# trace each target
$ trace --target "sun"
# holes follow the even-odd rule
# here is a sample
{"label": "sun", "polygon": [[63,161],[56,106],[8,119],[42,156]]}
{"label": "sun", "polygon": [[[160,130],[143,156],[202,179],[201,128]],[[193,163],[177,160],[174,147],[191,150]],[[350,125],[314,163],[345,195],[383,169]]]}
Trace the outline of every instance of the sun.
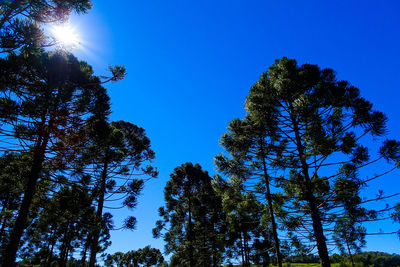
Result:
{"label": "sun", "polygon": [[53,25],[51,31],[54,38],[59,45],[65,48],[71,49],[78,48],[81,42],[80,38],[77,32],[76,31],[70,24],[66,23],[66,24]]}

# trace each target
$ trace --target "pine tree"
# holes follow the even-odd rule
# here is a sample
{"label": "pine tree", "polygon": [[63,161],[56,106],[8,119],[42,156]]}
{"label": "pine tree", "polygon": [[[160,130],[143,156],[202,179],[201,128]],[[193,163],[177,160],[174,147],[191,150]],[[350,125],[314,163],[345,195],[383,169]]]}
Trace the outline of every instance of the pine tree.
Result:
{"label": "pine tree", "polygon": [[[92,231],[93,223],[95,216],[95,210],[92,204],[93,200],[89,188],[89,180],[87,176],[79,181],[67,186],[63,186],[49,198],[43,206],[34,224],[30,226],[26,235],[29,237],[28,242],[33,252],[41,251],[47,251],[47,254],[41,253],[45,258],[41,259],[45,264],[50,266],[54,259],[58,259],[58,266],[66,266],[69,255],[73,255],[78,248],[84,250],[85,242]],[[58,253],[58,257],[54,257]]]}
{"label": "pine tree", "polygon": [[[158,174],[157,170],[148,164],[154,159],[155,155],[154,151],[150,147],[150,139],[145,135],[145,130],[131,123],[123,121],[116,121],[109,124],[105,121],[106,117],[96,120],[91,121],[89,125],[89,134],[90,138],[82,157],[82,161],[84,165],[82,171],[88,173],[93,177],[95,184],[94,193],[97,205],[96,212],[96,225],[91,237],[90,254],[90,261],[89,266],[94,266],[98,249],[99,236],[102,222],[105,201],[112,201],[117,198],[123,202],[121,207],[127,207],[132,209],[136,206],[138,197],[144,185],[145,179],[139,178],[145,175],[149,178],[155,178]],[[136,218],[130,215],[125,221],[125,228],[134,229]]]}
{"label": "pine tree", "polygon": [[[381,175],[366,179],[361,179],[358,174],[358,170],[363,167],[376,162],[380,159],[385,159],[389,161],[399,161],[399,142],[392,140],[384,140],[380,149],[377,158],[371,160],[366,146],[362,146],[363,137],[370,135],[377,139],[385,134],[386,130],[385,126],[386,118],[383,113],[373,110],[372,104],[360,96],[359,90],[345,81],[338,81],[332,69],[321,69],[315,65],[305,64],[299,67],[296,61],[284,58],[276,61],[251,89],[246,101],[246,108],[254,121],[261,123],[267,122],[273,129],[273,137],[280,143],[275,149],[274,157],[271,163],[273,167],[289,171],[281,174],[290,176],[283,177],[285,192],[291,201],[285,205],[294,214],[298,214],[298,223],[305,225],[309,217],[312,227],[312,238],[316,243],[322,266],[330,266],[326,234],[323,228],[333,226],[328,214],[336,208],[336,213],[343,212],[343,207],[357,204],[347,200],[348,196],[357,197],[362,186]],[[342,175],[344,170],[353,170],[350,175]],[[352,184],[352,187],[340,186],[345,184]]]}
{"label": "pine tree", "polygon": [[[5,246],[8,244],[10,236],[10,232],[17,216],[17,212],[21,205],[26,182],[27,174],[30,172],[28,167],[32,159],[31,154],[29,153],[6,153],[1,157],[0,164],[0,190],[1,188],[0,201],[1,211],[0,244],[1,256],[4,252]],[[49,174],[47,170],[42,171],[43,178],[38,184],[36,192],[33,198],[28,218],[28,225],[32,225],[39,211],[41,206],[47,199],[43,196],[52,188],[48,180]],[[26,243],[27,236],[25,236],[22,243]]]}
{"label": "pine tree", "polygon": [[119,252],[107,256],[107,258],[105,262],[106,266],[122,266],[120,267],[127,266],[137,267],[140,266],[144,266],[148,267],[153,266],[159,266],[164,263],[164,258],[159,250],[155,248],[151,248],[149,245],[145,247],[137,250],[132,250],[125,253]]}
{"label": "pine tree", "polygon": [[347,217],[345,218],[341,218],[337,219],[334,230],[333,238],[341,254],[348,254],[352,265],[352,267],[355,267],[355,262],[353,256],[353,254],[361,252],[361,248],[365,246],[366,243],[365,238],[366,229],[359,223],[355,222],[351,218]]}
{"label": "pine tree", "polygon": [[164,258],[161,253],[160,250],[147,246],[138,250],[137,249],[138,258],[139,258],[138,262],[144,266],[148,267],[153,266],[155,266],[163,263],[164,262]]}
{"label": "pine tree", "polygon": [[27,171],[26,162],[30,162],[30,157],[27,155],[24,156],[16,153],[9,153],[4,155],[0,159],[0,204],[1,208],[0,217],[0,245],[3,249],[3,245],[8,242],[8,235],[7,231],[15,218],[14,210],[18,210],[21,203],[20,199],[24,190],[24,183]]}
{"label": "pine tree", "polygon": [[175,168],[164,190],[164,197],[167,204],[159,209],[159,213],[162,219],[156,222],[156,226],[153,230],[153,235],[157,238],[163,236],[166,243],[165,247],[167,253],[175,253],[171,258],[171,266],[218,266],[220,259],[218,259],[222,248],[218,247],[215,239],[219,236],[216,218],[221,202],[218,198],[212,186],[211,178],[205,170],[204,172],[199,164],[186,163]]}
{"label": "pine tree", "polygon": [[[265,241],[260,233],[265,232],[266,229],[261,229],[262,225],[262,213],[264,206],[256,198],[253,193],[243,193],[243,184],[239,181],[234,179],[227,182],[218,177],[213,178],[218,181],[214,187],[218,195],[222,201],[224,219],[223,220],[225,237],[224,240],[224,245],[226,249],[227,258],[241,258],[242,264],[244,266],[250,266],[253,256],[255,248],[253,245],[256,241],[261,243]],[[264,250],[264,254],[268,254],[265,251],[270,247]]]}
{"label": "pine tree", "polygon": [[[9,243],[4,253],[3,261],[5,266],[13,266],[23,232],[27,225],[29,211],[39,181],[42,175],[44,164],[52,165],[51,161],[58,155],[62,154],[65,162],[69,159],[65,155],[73,156],[80,148],[82,132],[85,120],[99,108],[108,109],[108,97],[105,89],[101,86],[99,78],[94,76],[91,67],[84,62],[79,62],[73,55],[60,51],[48,53],[36,48],[29,48],[22,51],[19,55],[11,54],[0,60],[0,73],[2,87],[1,96],[1,114],[0,120],[2,124],[1,133],[4,138],[2,144],[3,150],[10,151],[20,150],[31,153],[32,157],[27,176],[22,202],[14,225],[11,232]],[[14,141],[5,141],[13,137]]]}
{"label": "pine tree", "polygon": [[280,243],[278,235],[278,228],[276,220],[276,210],[274,210],[274,199],[279,196],[272,193],[272,189],[278,187],[272,174],[274,170],[270,163],[274,153],[275,143],[274,129],[270,124],[271,120],[261,121],[252,120],[251,113],[243,120],[235,119],[229,123],[228,132],[222,135],[220,143],[229,154],[230,158],[220,154],[215,157],[215,162],[220,171],[228,175],[232,178],[238,178],[242,180],[245,185],[247,184],[251,191],[263,195],[268,207],[268,214],[274,239],[274,245],[278,266],[282,266],[282,256],[280,250]]}

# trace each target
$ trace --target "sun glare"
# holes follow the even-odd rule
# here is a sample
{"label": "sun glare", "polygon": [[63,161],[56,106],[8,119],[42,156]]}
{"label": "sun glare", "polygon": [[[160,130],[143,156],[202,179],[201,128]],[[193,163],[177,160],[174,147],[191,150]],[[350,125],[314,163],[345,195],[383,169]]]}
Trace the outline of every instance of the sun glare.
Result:
{"label": "sun glare", "polygon": [[69,24],[63,24],[59,25],[54,25],[51,30],[53,36],[59,45],[60,45],[65,48],[73,49],[79,47],[80,43],[80,38],[78,34],[74,28]]}

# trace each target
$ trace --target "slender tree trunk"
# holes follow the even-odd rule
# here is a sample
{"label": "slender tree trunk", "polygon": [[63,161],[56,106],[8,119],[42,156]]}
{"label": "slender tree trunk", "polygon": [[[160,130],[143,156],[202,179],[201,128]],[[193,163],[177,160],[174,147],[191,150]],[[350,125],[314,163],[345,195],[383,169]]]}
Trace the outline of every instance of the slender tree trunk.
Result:
{"label": "slender tree trunk", "polygon": [[[0,243],[3,244],[3,237],[5,232],[5,228],[7,221],[6,215],[5,217],[3,214],[2,223],[1,221],[0,237]],[[2,207],[2,211],[0,213],[1,214],[4,212],[6,204]]]}
{"label": "slender tree trunk", "polygon": [[245,236],[245,244],[246,260],[246,265],[249,267],[250,267],[250,250],[248,244],[248,239],[246,234]]}
{"label": "slender tree trunk", "polygon": [[191,210],[191,199],[190,194],[189,192],[188,203],[188,232],[189,250],[189,261],[190,267],[194,267],[193,249],[193,243],[192,245],[193,240],[192,239],[192,220],[191,215],[192,217]]}
{"label": "slender tree trunk", "polygon": [[279,238],[277,232],[277,228],[273,207],[273,203],[270,190],[270,186],[269,175],[268,177],[266,162],[265,157],[266,157],[264,149],[264,142],[265,141],[261,140],[261,151],[262,155],[263,169],[265,181],[266,191],[266,195],[271,223],[274,241],[275,252],[276,252],[277,257],[277,261],[278,267],[282,267],[282,256],[280,250],[280,243]]}
{"label": "slender tree trunk", "polygon": [[294,118],[293,109],[292,105],[290,103],[290,116],[292,123],[296,141],[297,151],[300,158],[301,167],[303,174],[304,181],[306,189],[306,198],[309,205],[312,221],[314,236],[316,239],[317,246],[319,257],[320,257],[321,267],[329,267],[331,266],[325,237],[323,231],[322,221],[320,215],[320,213],[317,207],[317,202],[313,192],[311,181],[308,170],[309,168],[305,157],[303,145],[301,141],[300,133],[296,119]]}
{"label": "slender tree trunk", "polygon": [[55,244],[55,240],[54,240],[51,245],[50,254],[48,258],[48,261],[46,265],[50,267],[52,262],[54,248]]}
{"label": "slender tree trunk", "polygon": [[248,248],[248,244],[245,232],[243,231],[241,231],[241,238],[242,256],[242,266],[249,267],[250,267],[249,258]]}
{"label": "slender tree trunk", "polygon": [[87,239],[84,245],[84,250],[82,254],[81,262],[82,266],[85,266],[87,254],[88,247],[90,244],[90,235],[88,235]]}
{"label": "slender tree trunk", "polygon": [[323,230],[321,219],[319,212],[319,211],[316,205],[316,201],[315,197],[312,193],[308,192],[306,195],[311,212],[311,216],[313,223],[314,236],[315,236],[317,243],[317,247],[321,263],[321,267],[329,267],[331,266],[330,262],[329,255],[326,243],[326,239],[324,235]]}
{"label": "slender tree trunk", "polygon": [[45,266],[50,266],[49,259],[50,257],[51,259],[53,251],[54,243],[53,239],[54,237],[55,232],[52,228],[54,227],[50,227],[50,233],[49,240],[47,246],[47,250],[49,251],[49,255],[46,257]]}
{"label": "slender tree trunk", "polygon": [[248,256],[247,251],[246,240],[246,236],[244,232],[243,233],[243,243],[244,257],[245,263],[244,261],[244,266],[248,267]]}
{"label": "slender tree trunk", "polygon": [[349,245],[346,239],[346,244],[350,258],[352,266],[353,267],[355,267],[355,265],[352,253]]}
{"label": "slender tree trunk", "polygon": [[243,233],[241,232],[240,238],[241,250],[242,262],[242,266],[245,267],[245,261],[244,250],[243,237]]}
{"label": "slender tree trunk", "polygon": [[82,267],[83,266],[85,266],[87,251],[87,247],[85,246],[81,260]]}
{"label": "slender tree trunk", "polygon": [[96,255],[98,250],[98,246],[101,228],[102,220],[102,216],[104,203],[104,199],[106,187],[106,183],[108,168],[109,161],[108,158],[108,152],[106,152],[103,168],[101,176],[100,186],[100,190],[98,202],[98,205],[96,213],[96,218],[97,222],[95,231],[94,232],[91,247],[89,266],[90,267],[94,267],[95,265],[96,259]]}
{"label": "slender tree trunk", "polygon": [[[203,258],[203,264],[202,262],[203,267],[207,267],[207,264],[209,264],[208,250],[206,236],[206,230],[204,229],[202,234],[203,236],[203,244],[202,253],[201,257]],[[203,220],[204,225],[205,224],[205,220]]]}
{"label": "slender tree trunk", "polygon": [[[48,129],[43,134],[43,122],[40,130],[39,137],[34,149],[33,160],[30,172],[28,177],[23,199],[13,228],[10,237],[9,243],[6,248],[4,252],[3,259],[3,266],[11,267],[16,265],[15,261],[20,242],[28,220],[29,212],[30,208],[36,189],[37,182],[40,176],[45,156],[45,153],[50,134]],[[51,121],[48,126],[51,127]]]}
{"label": "slender tree trunk", "polygon": [[68,257],[69,243],[70,243],[69,236],[69,228],[70,222],[67,222],[67,224],[64,234],[63,242],[61,246],[60,257],[60,267],[65,267],[67,264]]}
{"label": "slender tree trunk", "polygon": [[215,245],[215,241],[213,237],[212,248],[212,262],[213,266],[212,264],[213,267],[217,267],[217,257],[216,253],[217,253]]}
{"label": "slender tree trunk", "polygon": [[217,248],[217,238],[218,240],[217,233],[218,231],[215,226],[216,225],[213,221],[212,226],[213,233],[212,236],[212,259],[213,267],[217,267],[218,263],[218,258],[219,258],[217,254],[218,253]]}
{"label": "slender tree trunk", "polygon": [[270,264],[270,257],[268,253],[268,251],[263,258],[263,262],[262,266],[264,267],[268,267]]}

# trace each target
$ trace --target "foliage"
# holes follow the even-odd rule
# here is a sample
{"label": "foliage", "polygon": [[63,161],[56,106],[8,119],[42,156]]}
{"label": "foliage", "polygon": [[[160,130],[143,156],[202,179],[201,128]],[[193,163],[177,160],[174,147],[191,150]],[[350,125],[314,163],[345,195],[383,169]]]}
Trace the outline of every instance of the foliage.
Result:
{"label": "foliage", "polygon": [[131,266],[135,267],[144,266],[159,266],[165,263],[162,255],[160,250],[146,246],[146,247],[136,250],[129,251],[126,253],[117,252],[111,255],[108,255],[105,261],[105,266],[111,266],[109,267],[116,266]]}
{"label": "foliage", "polygon": [[163,237],[166,243],[165,248],[167,253],[175,253],[171,258],[170,266],[218,266],[221,260],[223,249],[220,245],[221,217],[221,200],[216,194],[212,186],[211,178],[205,170],[204,172],[199,164],[186,163],[175,168],[164,190],[164,195],[166,203],[165,207],[159,208],[159,215],[163,218],[157,222],[156,227],[152,230],[155,237]]}
{"label": "foliage", "polygon": [[73,55],[61,51],[53,52],[45,52],[38,48],[24,49],[19,55],[11,54],[4,58],[0,59],[0,67],[2,88],[1,93],[2,112],[0,118],[3,127],[1,131],[3,138],[14,141],[3,142],[3,150],[12,151],[20,150],[33,156],[28,168],[22,203],[10,236],[10,240],[4,255],[9,255],[4,261],[13,261],[23,232],[27,225],[29,211],[40,179],[45,167],[55,173],[68,167],[68,163],[72,162],[82,143],[82,132],[85,121],[90,115],[95,116],[94,112],[100,105],[103,110],[108,108],[108,97],[98,78],[94,76],[91,68],[87,63],[78,61]]}
{"label": "foliage", "polygon": [[[83,152],[82,159],[82,173],[88,173],[93,177],[95,185],[93,189],[95,199],[97,203],[97,225],[93,231],[90,262],[93,266],[98,248],[98,240],[101,227],[101,221],[105,200],[112,201],[116,199],[122,200],[122,207],[127,207],[133,209],[136,205],[138,196],[143,188],[144,180],[136,177],[146,175],[151,178],[156,177],[158,173],[151,165],[146,164],[154,158],[155,154],[150,147],[150,140],[146,135],[144,129],[126,121],[116,121],[109,124],[102,118],[98,120],[90,121],[88,130],[90,138]],[[124,227],[128,229],[134,229],[136,218],[132,216],[126,219]]]}
{"label": "foliage", "polygon": [[[35,221],[29,228],[26,234],[27,238],[27,246],[23,248],[21,258],[28,259],[34,255],[36,261],[50,263],[57,260],[59,266],[64,266],[68,260],[72,258],[78,250],[84,255],[87,253],[87,241],[93,231],[95,218],[95,210],[92,204],[93,200],[88,187],[89,179],[83,179],[79,183],[75,183],[70,186],[64,186],[50,197],[44,205]],[[103,224],[101,232],[102,240],[102,251],[111,243],[108,240],[110,236],[109,231],[110,225],[109,224]],[[82,260],[84,263],[86,257],[83,255]],[[105,217],[104,222],[108,221]]]}
{"label": "foliage", "polygon": [[399,142],[392,140],[383,140],[377,159],[371,159],[367,147],[362,144],[362,137],[369,135],[377,139],[386,133],[385,123],[386,119],[383,113],[373,110],[372,104],[360,96],[359,90],[345,81],[338,81],[332,69],[321,69],[315,65],[305,64],[299,67],[295,60],[284,58],[276,61],[251,89],[246,101],[246,109],[253,120],[260,125],[268,125],[268,134],[275,142],[271,161],[271,165],[283,174],[280,179],[289,200],[284,205],[297,221],[291,221],[296,232],[310,233],[310,242],[315,240],[322,266],[330,266],[325,230],[334,227],[337,217],[329,217],[333,213],[340,217],[350,217],[359,223],[373,215],[361,207],[359,192],[366,183],[375,178],[361,179],[358,174],[358,170],[381,159],[397,162],[399,158]]}
{"label": "foliage", "polygon": [[258,122],[252,119],[249,113],[244,120],[235,119],[230,122],[228,128],[228,132],[222,135],[220,143],[229,154],[229,157],[220,154],[215,157],[215,162],[219,170],[225,174],[229,175],[231,180],[238,180],[251,189],[247,189],[246,186],[242,186],[242,191],[248,191],[258,193],[266,202],[269,222],[268,226],[273,236],[275,252],[279,267],[282,263],[282,258],[276,218],[278,210],[273,207],[277,204],[280,195],[270,193],[273,189],[277,190],[278,186],[271,174],[271,168],[270,159],[273,158],[274,151],[273,150],[275,141],[271,129],[268,125],[269,121],[263,122]]}
{"label": "foliage", "polygon": [[241,184],[235,184],[233,180],[226,182],[219,177],[215,177],[214,188],[220,198],[221,196],[224,215],[225,233],[225,240],[224,245],[226,249],[226,256],[229,260],[241,258],[243,266],[249,266],[251,262],[262,264],[269,264],[270,256],[267,251],[272,247],[270,233],[262,223],[266,221],[262,217],[262,211],[264,207],[256,198],[252,193],[242,193]]}
{"label": "foliage", "polygon": [[40,26],[42,23],[62,23],[69,19],[70,12],[83,13],[91,8],[91,0],[22,0],[16,1],[8,0],[0,1],[0,53],[12,52],[23,47],[36,45],[43,46],[49,46],[55,43],[55,40],[48,40]]}

